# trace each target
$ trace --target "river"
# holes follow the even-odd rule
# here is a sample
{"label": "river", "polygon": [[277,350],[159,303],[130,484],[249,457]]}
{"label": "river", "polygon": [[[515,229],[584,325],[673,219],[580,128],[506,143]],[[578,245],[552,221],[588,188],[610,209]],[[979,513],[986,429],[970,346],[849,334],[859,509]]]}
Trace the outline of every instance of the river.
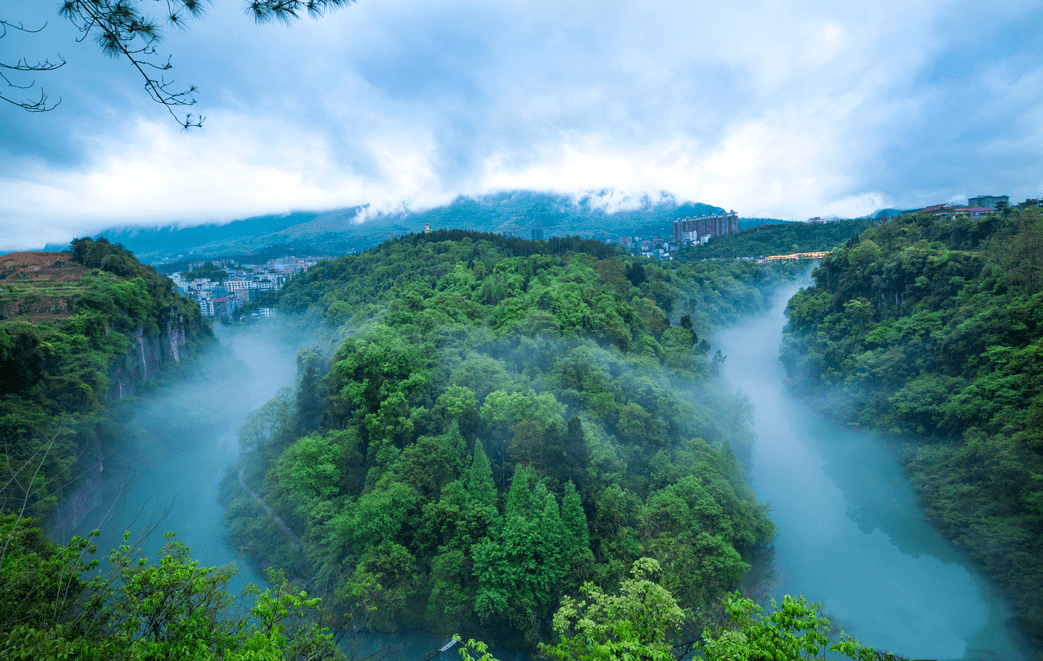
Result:
{"label": "river", "polygon": [[727,357],[722,372],[731,389],[741,389],[751,400],[756,441],[752,455],[751,484],[761,502],[769,502],[777,529],[772,561],[777,578],[769,592],[776,599],[801,593],[813,602],[820,602],[833,623],[865,644],[913,659],[1018,660],[1029,658],[1019,650],[1018,637],[1005,626],[1011,612],[996,588],[966,557],[924,520],[923,511],[886,440],[866,433],[846,430],[818,417],[785,392],[785,371],[778,358],[786,301],[797,291],[796,285],[781,291],[770,310],[722,333],[716,344]]}
{"label": "river", "polygon": [[[753,427],[758,436],[752,458],[752,485],[761,501],[770,503],[778,532],[774,547],[774,598],[801,593],[822,606],[834,624],[867,644],[915,659],[1026,660],[1005,625],[1010,613],[999,593],[971,562],[925,522],[913,492],[886,442],[868,434],[843,430],[815,416],[785,392],[783,367],[777,359],[786,302],[797,286],[781,292],[769,312],[730,329],[715,343],[727,357],[723,371],[729,387],[742,389],[753,401]],[[164,388],[138,400],[138,433],[127,442],[134,447],[121,456],[104,457],[103,496],[97,506],[71,533],[81,534],[100,526],[99,549],[106,551],[122,543],[124,529],[155,559],[165,531],[174,531],[204,566],[235,562],[240,572],[228,587],[236,595],[249,582],[264,586],[264,580],[229,542],[221,519],[225,510],[217,501],[220,482],[238,453],[237,433],[248,413],[260,407],[282,387],[294,385],[297,350],[304,336],[279,333],[264,324],[254,327],[214,328],[226,351],[217,351],[205,377]],[[436,641],[428,636],[398,638],[399,658],[417,658]],[[382,648],[388,640],[374,636],[373,644]]]}
{"label": "river", "polygon": [[250,412],[262,406],[282,388],[295,385],[297,349],[303,342],[303,333],[279,331],[274,321],[253,326],[213,326],[221,347],[214,347],[204,356],[199,375],[175,378],[132,402],[133,415],[120,441],[121,452],[104,457],[100,496],[94,499],[93,509],[74,526],[56,526],[51,535],[64,542],[71,534],[83,535],[97,527],[101,533],[96,543],[103,562],[108,550],[122,545],[124,530],[131,533],[130,542],[155,561],[166,532],[174,532],[203,566],[219,566],[234,562],[240,573],[228,584],[229,592],[237,596],[248,583],[265,586],[264,578],[229,541],[222,519],[225,510],[218,502],[219,484],[238,453],[238,431]]}

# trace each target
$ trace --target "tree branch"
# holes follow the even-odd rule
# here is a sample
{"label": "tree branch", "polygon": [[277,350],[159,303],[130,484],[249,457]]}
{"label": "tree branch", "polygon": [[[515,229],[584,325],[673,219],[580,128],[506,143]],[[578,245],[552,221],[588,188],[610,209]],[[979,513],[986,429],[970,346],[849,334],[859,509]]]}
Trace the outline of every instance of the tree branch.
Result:
{"label": "tree branch", "polygon": [[[145,80],[144,87],[152,100],[164,106],[177,123],[185,129],[201,127],[204,117],[189,113],[180,117],[174,108],[195,105],[195,85],[181,91],[173,87],[174,82],[151,74],[149,70],[164,71],[173,69],[169,57],[166,62],[157,63],[149,58],[156,55],[157,46],[161,40],[161,33],[157,21],[142,14],[132,0],[66,0],[60,14],[74,24],[81,33],[80,42],[94,33],[103,52],[112,56],[126,58]],[[202,0],[167,0],[167,23],[181,29],[184,24],[183,11],[198,16],[202,11]]]}
{"label": "tree branch", "polygon": [[248,0],[248,11],[254,18],[256,22],[261,23],[277,20],[287,23],[300,18],[300,13],[304,11],[316,18],[328,11],[353,4],[356,0]]}
{"label": "tree branch", "polygon": [[[153,60],[162,37],[160,21],[142,12],[139,8],[145,0],[65,0],[58,12],[80,31],[79,42],[92,35],[104,53],[117,58],[126,58],[143,77],[145,90],[152,100],[164,106],[174,119],[185,129],[201,127],[204,117],[190,113],[180,116],[175,108],[194,105],[197,88],[193,85],[179,91],[171,81],[150,72],[171,70],[172,66],[169,57],[165,62]],[[316,18],[329,11],[352,4],[356,0],[245,0],[247,12],[259,23],[277,20],[288,23],[299,18],[305,12]],[[179,30],[186,30],[186,17],[201,15],[208,0],[166,0],[165,24]],[[30,71],[50,71],[64,65],[65,61],[59,54],[60,64],[45,60],[31,65],[24,57],[13,64],[0,63],[0,69],[23,72]],[[1,99],[31,112],[43,112],[54,109],[61,101],[51,104],[41,88],[40,98],[19,101],[0,94]],[[29,33],[40,32],[46,25],[32,31],[22,25],[0,19],[0,39],[7,35],[8,28]],[[10,87],[27,90],[35,85],[35,81],[25,85],[15,84],[0,72],[0,78]]]}
{"label": "tree branch", "polygon": [[[52,62],[47,59],[30,64],[26,58],[22,58],[13,64],[0,62],[0,69],[19,72],[46,72],[55,70],[67,64],[65,60],[59,53],[60,62]],[[0,99],[29,112],[46,112],[54,109],[61,103],[61,99],[52,104],[48,104],[48,96],[41,87],[39,99],[33,100],[29,98],[22,100],[16,100],[0,92]],[[13,23],[0,18],[0,39],[6,37],[9,29],[32,34],[38,33],[46,27],[46,23],[38,29],[30,29],[19,23]],[[9,87],[17,89],[32,89],[36,84],[35,80],[24,85],[13,82],[9,77],[0,71],[0,78]]]}

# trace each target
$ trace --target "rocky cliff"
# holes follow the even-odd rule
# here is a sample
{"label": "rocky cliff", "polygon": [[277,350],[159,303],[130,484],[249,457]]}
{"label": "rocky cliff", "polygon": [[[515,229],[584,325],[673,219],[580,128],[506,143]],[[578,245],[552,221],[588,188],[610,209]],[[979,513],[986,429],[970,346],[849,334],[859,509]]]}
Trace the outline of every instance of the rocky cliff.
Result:
{"label": "rocky cliff", "polygon": [[184,314],[178,314],[174,308],[164,311],[160,334],[147,335],[140,326],[128,334],[132,345],[125,355],[111,364],[108,373],[110,388],[108,394],[109,399],[117,399],[133,394],[146,380],[157,373],[164,365],[177,364],[185,357],[187,349],[186,337],[189,333],[187,327],[190,322]]}

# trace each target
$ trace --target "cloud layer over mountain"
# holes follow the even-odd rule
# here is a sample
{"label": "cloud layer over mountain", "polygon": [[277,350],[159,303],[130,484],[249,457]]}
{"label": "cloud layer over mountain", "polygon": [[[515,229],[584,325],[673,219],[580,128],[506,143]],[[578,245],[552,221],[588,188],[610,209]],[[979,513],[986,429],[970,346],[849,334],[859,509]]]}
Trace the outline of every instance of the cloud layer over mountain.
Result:
{"label": "cloud layer over mountain", "polygon": [[1032,2],[1013,2],[998,10],[970,2],[789,3],[573,2],[494,3],[466,1],[365,0],[315,21],[257,26],[244,14],[239,1],[221,0],[185,32],[168,32],[160,52],[173,54],[173,78],[199,87],[197,111],[207,117],[203,129],[185,133],[145,94],[128,63],[103,56],[91,39],[75,44],[76,30],[57,16],[56,7],[0,5],[0,18],[46,29],[35,36],[8,32],[0,60],[63,56],[69,63],[59,71],[33,76],[61,106],[51,113],[30,115],[4,103],[0,116],[0,249],[31,248],[117,223],[202,222],[296,209],[323,209],[370,203],[374,208],[423,207],[447,202],[457,195],[520,188],[568,193],[608,188],[635,197],[667,191],[675,196],[735,209],[745,216],[861,215],[882,207],[905,208],[980,194],[1007,194],[1016,201],[1043,193],[1043,8]]}

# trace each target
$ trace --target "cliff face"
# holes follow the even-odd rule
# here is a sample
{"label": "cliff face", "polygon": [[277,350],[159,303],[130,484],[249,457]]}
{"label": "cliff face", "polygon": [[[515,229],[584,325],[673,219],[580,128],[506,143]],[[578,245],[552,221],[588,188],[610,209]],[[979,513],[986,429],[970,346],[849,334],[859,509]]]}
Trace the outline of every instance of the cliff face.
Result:
{"label": "cliff face", "polygon": [[110,386],[108,395],[111,400],[134,394],[141,385],[164,365],[179,363],[186,354],[186,324],[190,323],[183,314],[179,314],[171,307],[163,314],[164,318],[160,325],[161,331],[159,335],[146,335],[141,327],[128,334],[132,344],[125,356],[111,365],[108,374]]}

